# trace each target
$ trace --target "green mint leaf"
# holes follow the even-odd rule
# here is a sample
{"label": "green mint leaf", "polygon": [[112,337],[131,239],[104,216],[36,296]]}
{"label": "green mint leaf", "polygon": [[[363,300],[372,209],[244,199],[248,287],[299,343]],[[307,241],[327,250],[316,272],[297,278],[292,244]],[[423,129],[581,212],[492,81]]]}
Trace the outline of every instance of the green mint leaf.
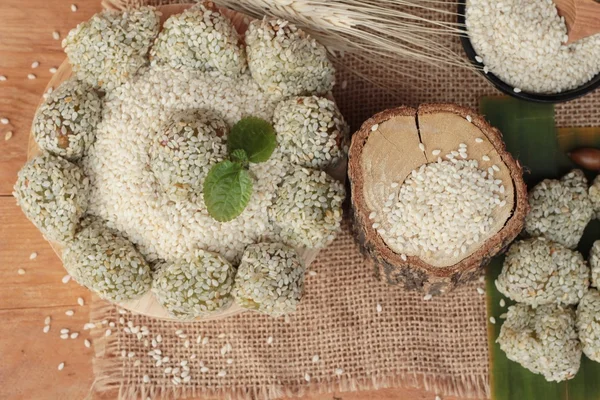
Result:
{"label": "green mint leaf", "polygon": [[243,149],[236,149],[231,153],[231,157],[232,161],[240,163],[245,169],[247,167],[249,162],[248,157],[246,153]]}
{"label": "green mint leaf", "polygon": [[232,128],[228,136],[228,148],[231,155],[236,149],[243,149],[246,153],[249,161],[255,163],[267,161],[275,149],[277,142],[274,130],[270,123],[260,118],[254,117],[245,117],[236,123]]}
{"label": "green mint leaf", "polygon": [[203,193],[205,204],[210,215],[216,220],[222,222],[226,222],[232,220],[241,214],[249,202],[252,191],[252,180],[250,176],[240,163],[229,161],[224,161],[217,164],[211,168],[203,184]]}

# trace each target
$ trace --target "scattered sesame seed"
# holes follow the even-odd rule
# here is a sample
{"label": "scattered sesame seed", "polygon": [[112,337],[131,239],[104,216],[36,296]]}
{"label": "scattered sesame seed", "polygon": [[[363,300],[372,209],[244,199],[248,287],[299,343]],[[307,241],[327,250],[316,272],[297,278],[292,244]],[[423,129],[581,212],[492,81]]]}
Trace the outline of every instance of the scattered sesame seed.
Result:
{"label": "scattered sesame seed", "polygon": [[483,63],[483,61],[482,57],[481,57],[477,55],[476,54],[475,59],[478,63]]}
{"label": "scattered sesame seed", "polygon": [[419,145],[418,145],[420,150],[424,152],[425,150],[425,145],[423,143],[419,143]]}
{"label": "scattered sesame seed", "polygon": [[339,376],[343,374],[344,370],[342,368],[338,368],[335,370],[335,374]]}
{"label": "scattered sesame seed", "polygon": [[58,365],[58,370],[60,371],[64,369],[65,364],[66,363],[62,362]]}
{"label": "scattered sesame seed", "polygon": [[200,371],[201,373],[205,373],[209,371],[209,368],[205,367],[201,367]]}
{"label": "scattered sesame seed", "polygon": [[70,281],[71,277],[70,275],[65,275],[62,279],[62,283],[65,284],[66,284]]}
{"label": "scattered sesame seed", "polygon": [[317,363],[319,360],[319,355],[314,355],[312,358],[312,362],[315,363]]}
{"label": "scattered sesame seed", "polygon": [[273,337],[269,336],[271,337],[268,337],[267,342],[267,344],[272,344],[273,342]]}
{"label": "scattered sesame seed", "polygon": [[0,118],[0,123],[2,123],[4,125],[10,124],[8,123],[10,122],[8,118]]}
{"label": "scattered sesame seed", "polygon": [[484,73],[487,74],[489,73],[489,68],[488,66],[484,66],[483,69]]}
{"label": "scattered sesame seed", "polygon": [[65,315],[69,316],[73,316],[74,315],[74,311],[72,310],[67,310],[65,313]]}
{"label": "scattered sesame seed", "polygon": [[62,334],[61,333],[60,338],[64,340],[69,338],[69,335],[67,334]]}
{"label": "scattered sesame seed", "polygon": [[62,328],[60,331],[61,334],[67,334],[69,333],[69,329],[67,328]]}
{"label": "scattered sesame seed", "polygon": [[507,315],[507,313],[503,313],[498,317],[501,319],[506,319]]}
{"label": "scattered sesame seed", "polygon": [[72,3],[70,7],[72,12],[76,12],[78,8],[77,9],[77,5],[73,4]]}
{"label": "scattered sesame seed", "polygon": [[58,31],[54,31],[52,34],[53,39],[55,40],[59,40],[60,38],[60,33]]}
{"label": "scattered sesame seed", "polygon": [[141,364],[141,360],[137,359],[137,361],[136,359],[133,365],[135,366],[133,367],[139,367]]}
{"label": "scattered sesame seed", "polygon": [[343,81],[342,82],[341,87],[342,89],[346,89],[348,84],[346,80],[345,80]]}
{"label": "scattered sesame seed", "polygon": [[112,333],[113,332],[109,329],[107,329],[105,333],[105,337],[106,335],[107,337],[111,335]]}
{"label": "scattered sesame seed", "polygon": [[208,337],[204,337],[202,341],[202,345],[205,345],[209,343],[209,339]]}
{"label": "scattered sesame seed", "polygon": [[13,135],[13,132],[12,131],[8,131],[5,135],[4,139],[6,140],[4,141],[7,141],[11,139]]}
{"label": "scattered sesame seed", "polygon": [[37,78],[37,76],[35,74],[29,73],[27,76],[28,79],[33,80]]}
{"label": "scattered sesame seed", "polygon": [[127,357],[130,358],[136,357],[135,356],[135,352],[131,351],[127,353]]}
{"label": "scattered sesame seed", "polygon": [[51,67],[49,70],[49,71],[51,74],[55,74],[57,72],[57,68],[55,67]]}
{"label": "scattered sesame seed", "polygon": [[485,293],[484,289],[483,289],[479,287],[477,287],[477,291],[480,295],[484,295]]}
{"label": "scattered sesame seed", "polygon": [[32,260],[36,259],[38,254],[36,252],[32,252],[29,257],[30,260]]}
{"label": "scattered sesame seed", "polygon": [[32,69],[38,68],[40,64],[38,61],[34,61],[31,66]]}
{"label": "scattered sesame seed", "polygon": [[371,127],[371,131],[376,131],[378,129],[379,125],[380,124],[375,124]]}
{"label": "scattered sesame seed", "polygon": [[471,123],[472,121],[472,117],[469,115],[467,115],[466,118],[467,121]]}
{"label": "scattered sesame seed", "polygon": [[3,75],[0,75],[0,81],[6,81],[7,79],[7,77]]}
{"label": "scattered sesame seed", "polygon": [[404,254],[400,254],[400,258],[404,261],[407,261],[407,256]]}
{"label": "scattered sesame seed", "polygon": [[77,302],[80,306],[84,306],[85,303],[83,298],[81,297],[80,296],[77,300]]}
{"label": "scattered sesame seed", "polygon": [[312,276],[316,276],[317,274],[317,272],[315,271],[311,271],[313,270],[309,271],[309,275]]}
{"label": "scattered sesame seed", "polygon": [[48,333],[50,329],[50,325],[45,325],[43,329],[44,334],[45,333]]}
{"label": "scattered sesame seed", "polygon": [[475,142],[478,143],[483,143],[483,139],[478,137],[478,138],[475,139]]}
{"label": "scattered sesame seed", "polygon": [[84,344],[86,348],[90,348],[91,344],[91,342],[87,339],[85,339],[84,342]]}
{"label": "scattered sesame seed", "polygon": [[376,307],[377,312],[380,313],[382,312],[382,306],[378,303]]}
{"label": "scattered sesame seed", "polygon": [[505,307],[506,304],[504,299],[501,299],[499,303],[500,307]]}
{"label": "scattered sesame seed", "polygon": [[434,156],[438,156],[441,152],[441,150],[437,149],[436,149],[432,151],[432,155]]}
{"label": "scattered sesame seed", "polygon": [[493,316],[489,318],[490,322],[490,323],[495,324],[496,322],[496,320]]}
{"label": "scattered sesame seed", "polygon": [[51,323],[51,317],[49,316],[47,316],[44,321],[45,324],[48,325]]}
{"label": "scattered sesame seed", "polygon": [[149,383],[150,381],[150,379],[149,374],[148,376],[147,374],[143,376],[143,382],[145,383]]}
{"label": "scattered sesame seed", "polygon": [[440,396],[436,395],[435,400],[442,400]]}
{"label": "scattered sesame seed", "polygon": [[431,300],[433,296],[430,294],[428,294],[424,296],[423,299],[425,301]]}
{"label": "scattered sesame seed", "polygon": [[[162,342],[162,337],[160,334],[156,336],[156,340],[158,343]],[[208,344],[208,338],[205,338],[207,341]]]}
{"label": "scattered sesame seed", "polygon": [[227,364],[232,364],[234,360],[230,358],[226,360]]}
{"label": "scattered sesame seed", "polygon": [[72,339],[76,339],[79,335],[79,333],[77,332],[73,332],[72,334],[71,332],[70,338]]}
{"label": "scattered sesame seed", "polygon": [[218,373],[219,378],[220,377],[222,377],[226,376],[227,372],[224,370],[220,370]]}
{"label": "scattered sesame seed", "polygon": [[218,335],[218,338],[221,339],[226,337],[227,336],[223,333],[222,333]]}
{"label": "scattered sesame seed", "polygon": [[307,373],[306,372],[304,377],[307,382],[310,382],[311,378],[311,376]]}
{"label": "scattered sesame seed", "polygon": [[516,87],[512,90],[516,93],[520,93],[522,90],[519,88]]}
{"label": "scattered sesame seed", "polygon": [[485,155],[483,155],[482,158],[482,160],[487,162],[491,160],[490,159],[489,156]]}
{"label": "scattered sesame seed", "polygon": [[399,186],[400,185],[396,182],[394,182],[391,184],[391,188],[395,188]]}
{"label": "scattered sesame seed", "polygon": [[27,272],[23,269],[18,269],[18,273],[19,275],[23,275]]}

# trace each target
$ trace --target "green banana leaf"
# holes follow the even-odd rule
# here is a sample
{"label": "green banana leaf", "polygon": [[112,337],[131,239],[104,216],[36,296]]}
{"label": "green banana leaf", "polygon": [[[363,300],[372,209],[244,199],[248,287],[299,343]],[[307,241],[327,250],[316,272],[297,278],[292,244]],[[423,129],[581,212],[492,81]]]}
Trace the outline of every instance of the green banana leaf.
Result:
{"label": "green banana leaf", "polygon": [[[576,167],[566,155],[570,150],[581,147],[600,147],[600,128],[570,128],[556,129],[554,119],[554,109],[553,105],[530,103],[507,97],[485,97],[480,100],[480,110],[490,123],[502,132],[507,148],[525,169],[524,177],[529,189],[545,178],[557,178]],[[493,259],[486,269],[487,309],[488,317],[495,317],[496,324],[488,323],[488,338],[490,357],[490,373],[491,397],[495,400],[600,400],[600,364],[583,357],[579,372],[574,379],[562,383],[548,382],[540,375],[534,374],[507,358],[496,342],[503,321],[500,317],[513,302],[503,296],[496,288],[494,282],[502,269],[503,255]],[[588,225],[578,248],[586,258],[593,242],[600,238],[600,222],[596,219]],[[593,179],[596,174],[586,171],[587,179]],[[500,299],[505,299],[506,307],[500,307]]]}

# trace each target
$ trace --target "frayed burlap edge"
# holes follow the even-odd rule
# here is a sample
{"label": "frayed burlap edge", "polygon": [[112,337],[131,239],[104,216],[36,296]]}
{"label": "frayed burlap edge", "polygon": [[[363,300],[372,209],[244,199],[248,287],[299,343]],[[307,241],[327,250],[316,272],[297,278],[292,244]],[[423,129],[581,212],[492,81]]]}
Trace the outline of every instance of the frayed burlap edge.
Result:
{"label": "frayed burlap edge", "polygon": [[[176,387],[171,385],[153,386],[148,390],[137,382],[128,382],[123,375],[124,364],[122,359],[110,355],[117,353],[120,348],[119,340],[115,340],[113,336],[105,336],[106,328],[105,323],[102,327],[93,329],[91,333],[94,351],[93,368],[95,378],[90,392],[105,397],[124,399],[142,399],[159,397],[169,399],[197,397],[208,398],[221,398],[232,400],[276,399],[286,397],[297,397],[327,393],[365,391],[398,387],[414,387],[441,394],[470,398],[489,398],[490,394],[489,379],[484,376],[446,376],[423,374],[412,374],[402,373],[383,378],[338,379],[334,382],[317,382],[299,387],[274,385],[251,388],[231,388],[211,389],[203,387]],[[90,320],[99,323],[118,315],[117,307],[96,297],[91,306]]]}

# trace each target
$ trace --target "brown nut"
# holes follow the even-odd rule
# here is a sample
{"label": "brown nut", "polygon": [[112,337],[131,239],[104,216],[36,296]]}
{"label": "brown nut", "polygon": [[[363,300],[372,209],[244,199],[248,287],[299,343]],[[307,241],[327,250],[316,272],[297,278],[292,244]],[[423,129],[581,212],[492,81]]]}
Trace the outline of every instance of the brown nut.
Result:
{"label": "brown nut", "polygon": [[572,151],[568,154],[572,161],[578,165],[586,169],[594,171],[600,171],[600,149],[592,148],[580,148]]}

